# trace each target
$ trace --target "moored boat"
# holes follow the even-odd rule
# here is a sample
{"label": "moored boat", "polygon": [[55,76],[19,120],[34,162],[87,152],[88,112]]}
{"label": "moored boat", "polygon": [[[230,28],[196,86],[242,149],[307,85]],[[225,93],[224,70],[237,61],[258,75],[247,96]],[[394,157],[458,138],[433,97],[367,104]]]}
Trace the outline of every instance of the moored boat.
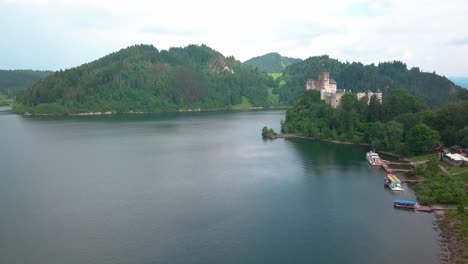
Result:
{"label": "moored boat", "polygon": [[384,184],[389,187],[392,191],[401,191],[405,190],[401,187],[401,182],[394,174],[388,173],[384,181]]}
{"label": "moored boat", "polygon": [[415,209],[419,208],[419,204],[415,201],[409,200],[394,200],[394,206],[395,208],[410,209]]}
{"label": "moored boat", "polygon": [[372,151],[370,151],[366,153],[366,158],[370,165],[373,166],[381,166],[382,164],[382,162],[378,154]]}

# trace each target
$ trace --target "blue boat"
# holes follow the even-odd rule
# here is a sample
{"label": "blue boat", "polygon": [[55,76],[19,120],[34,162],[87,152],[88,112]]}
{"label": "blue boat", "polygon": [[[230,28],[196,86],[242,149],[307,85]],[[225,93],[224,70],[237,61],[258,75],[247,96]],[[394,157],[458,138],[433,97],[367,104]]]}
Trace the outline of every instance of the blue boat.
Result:
{"label": "blue boat", "polygon": [[394,200],[394,206],[395,208],[412,209],[416,209],[420,206],[419,205],[416,201],[408,200]]}

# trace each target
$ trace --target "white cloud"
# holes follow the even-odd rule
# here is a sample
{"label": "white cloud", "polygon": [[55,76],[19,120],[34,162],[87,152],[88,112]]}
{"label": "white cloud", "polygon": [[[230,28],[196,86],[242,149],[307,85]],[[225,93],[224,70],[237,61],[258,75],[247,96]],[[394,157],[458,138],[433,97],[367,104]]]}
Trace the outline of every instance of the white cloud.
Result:
{"label": "white cloud", "polygon": [[[368,63],[392,60],[403,60],[410,66],[419,66],[422,70],[433,71],[446,75],[468,75],[468,46],[463,43],[468,37],[466,30],[468,7],[463,0],[441,2],[433,0],[425,1],[370,1],[354,0],[304,1],[294,0],[277,2],[271,1],[212,1],[208,0],[190,1],[175,0],[169,1],[150,1],[136,0],[132,1],[88,0],[82,1],[36,0],[0,1],[0,31],[5,37],[0,44],[0,68],[64,68],[78,65],[132,44],[147,43],[155,45],[158,49],[204,43],[226,55],[233,55],[237,58],[243,60],[269,52],[277,51],[286,56],[305,58],[317,55],[327,54],[338,59]],[[10,54],[41,52],[50,58],[35,61],[34,56],[14,56]],[[24,43],[25,39],[18,31],[31,36],[30,43]],[[36,47],[36,43],[40,43],[40,51]]]}

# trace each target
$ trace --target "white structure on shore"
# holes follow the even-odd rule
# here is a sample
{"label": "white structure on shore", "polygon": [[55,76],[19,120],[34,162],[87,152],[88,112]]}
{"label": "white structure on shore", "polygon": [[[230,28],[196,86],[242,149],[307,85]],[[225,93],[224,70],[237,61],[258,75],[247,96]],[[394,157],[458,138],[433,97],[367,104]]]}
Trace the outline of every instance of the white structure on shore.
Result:
{"label": "white structure on shore", "polygon": [[[346,93],[346,89],[337,89],[337,82],[330,78],[329,72],[323,72],[319,74],[319,75],[317,80],[309,79],[306,84],[306,90],[315,90],[320,92],[320,98],[330,105],[334,108],[340,105],[341,100],[342,96]],[[375,93],[369,90],[365,92],[361,93],[357,93],[358,100],[362,98],[367,96],[367,102],[369,105],[370,99],[373,95],[376,95],[379,101],[382,102],[382,93],[379,88]]]}

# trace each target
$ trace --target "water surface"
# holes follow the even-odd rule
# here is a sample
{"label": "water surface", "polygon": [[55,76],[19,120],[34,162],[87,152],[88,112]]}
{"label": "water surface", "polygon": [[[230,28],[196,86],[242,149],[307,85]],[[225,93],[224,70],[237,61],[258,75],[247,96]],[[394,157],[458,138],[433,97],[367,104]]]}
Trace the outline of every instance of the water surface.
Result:
{"label": "water surface", "polygon": [[294,139],[263,140],[260,135],[263,125],[279,130],[279,121],[284,118],[284,110],[257,112],[198,113],[67,118],[61,117],[27,118],[0,111],[0,263],[48,264],[109,263],[405,263],[438,263],[440,253],[432,215],[396,210],[391,206],[394,199],[415,199],[411,191],[395,194],[383,188],[383,171],[366,166],[365,148]]}

